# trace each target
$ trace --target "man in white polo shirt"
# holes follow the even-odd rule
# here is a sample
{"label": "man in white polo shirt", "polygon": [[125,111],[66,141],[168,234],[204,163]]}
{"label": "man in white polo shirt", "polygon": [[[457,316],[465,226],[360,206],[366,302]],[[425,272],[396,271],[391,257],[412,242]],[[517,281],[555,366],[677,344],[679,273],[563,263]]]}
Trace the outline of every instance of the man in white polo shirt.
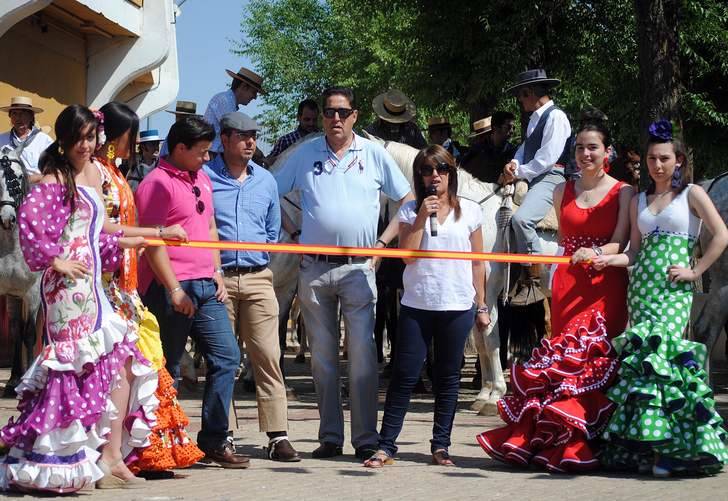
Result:
{"label": "man in white polo shirt", "polygon": [[[353,133],[357,115],[352,89],[330,88],[323,92],[323,126],[325,135],[303,144],[292,154],[275,174],[279,193],[282,197],[293,190],[301,190],[303,218],[300,239],[302,244],[320,244],[337,246],[382,247],[395,237],[398,231],[397,218],[377,237],[380,192],[401,203],[413,199],[409,184],[390,155],[381,146]],[[313,452],[313,458],[327,458],[341,455],[344,438],[344,423],[339,384],[339,332],[336,306],[340,302],[347,328],[351,414],[351,442],[359,459],[367,459],[377,450],[378,436],[376,429],[378,377],[376,348],[373,335],[376,288],[373,268],[370,258],[315,255],[304,255],[300,267],[298,293],[309,337],[313,377],[317,394],[320,418],[319,439],[321,445]]]}

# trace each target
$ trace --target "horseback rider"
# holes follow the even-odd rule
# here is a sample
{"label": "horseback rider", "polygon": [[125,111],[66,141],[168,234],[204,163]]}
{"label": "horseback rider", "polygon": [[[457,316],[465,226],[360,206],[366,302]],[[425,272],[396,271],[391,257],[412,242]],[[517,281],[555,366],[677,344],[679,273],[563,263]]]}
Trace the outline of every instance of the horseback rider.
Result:
{"label": "horseback rider", "polygon": [[[536,232],[536,226],[547,214],[553,204],[554,187],[565,180],[564,165],[568,164],[568,152],[565,147],[571,134],[570,123],[565,113],[556,106],[549,95],[551,89],[560,83],[559,79],[548,78],[544,69],[533,69],[519,74],[516,83],[505,91],[515,96],[525,111],[531,113],[525,140],[519,147],[514,157],[503,169],[502,182],[506,184],[522,179],[528,182],[529,189],[520,207],[513,216],[511,224],[515,235],[517,253],[540,254],[542,250]],[[516,306],[531,304],[545,299],[540,289],[540,265],[532,264],[523,266],[511,303]]]}
{"label": "horseback rider", "polygon": [[35,114],[44,112],[42,108],[34,106],[31,98],[22,96],[11,97],[9,106],[0,107],[0,111],[8,113],[12,126],[10,131],[0,134],[0,148],[7,146],[13,149],[20,149],[19,156],[29,174],[29,182],[34,183],[40,180],[41,175],[37,165],[41,154],[53,141],[50,137],[37,126],[35,119]]}

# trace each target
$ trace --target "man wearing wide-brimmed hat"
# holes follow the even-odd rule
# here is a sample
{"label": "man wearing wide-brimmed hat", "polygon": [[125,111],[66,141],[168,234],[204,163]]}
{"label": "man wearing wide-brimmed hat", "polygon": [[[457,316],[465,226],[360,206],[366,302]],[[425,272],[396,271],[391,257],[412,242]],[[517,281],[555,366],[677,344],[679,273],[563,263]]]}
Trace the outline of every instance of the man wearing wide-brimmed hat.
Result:
{"label": "man wearing wide-brimmed hat", "polygon": [[265,94],[263,87],[263,78],[259,75],[251,70],[243,67],[237,72],[227,69],[226,72],[232,79],[231,85],[230,89],[219,93],[215,95],[211,98],[204,115],[204,119],[214,127],[216,132],[216,137],[211,147],[210,151],[214,153],[222,153],[222,146],[220,138],[220,121],[224,115],[237,111],[240,105],[247,105],[253,100],[257,98],[258,94]]}
{"label": "man wearing wide-brimmed hat", "polygon": [[161,138],[157,129],[150,129],[139,132],[139,136],[138,145],[140,156],[141,157],[136,165],[132,166],[127,175],[127,181],[134,192],[142,180],[152,169],[157,166],[159,155]]}
{"label": "man wearing wide-brimmed hat", "polygon": [[[563,165],[569,162],[560,160],[564,153],[566,143],[571,134],[571,128],[568,118],[564,112],[556,106],[549,96],[551,89],[560,83],[559,79],[549,78],[544,69],[533,69],[519,74],[516,83],[506,90],[515,96],[525,111],[531,113],[524,141],[518,149],[512,161],[503,168],[503,181],[510,184],[520,178],[529,182],[529,190],[521,205],[512,218],[512,224],[518,253],[538,254],[542,252],[536,230],[536,226],[546,215],[553,204],[553,193],[555,186],[565,181]],[[540,265],[524,266],[522,275],[518,282],[515,294],[511,301],[515,305],[524,305],[533,303],[543,299],[539,284]]]}
{"label": "man wearing wide-brimmed hat", "polygon": [[407,144],[418,149],[426,147],[427,143],[418,127],[413,120],[416,114],[415,104],[403,93],[395,88],[390,90],[375,97],[372,101],[372,107],[378,119],[366,128],[365,131],[384,140]]}
{"label": "man wearing wide-brimmed hat", "polygon": [[452,126],[447,117],[436,116],[428,119],[428,133],[431,143],[443,146],[455,159],[458,164],[464,151],[464,148],[452,138]]}
{"label": "man wearing wide-brimmed hat", "polygon": [[38,166],[38,161],[41,154],[49,145],[53,143],[53,139],[40,129],[35,122],[35,114],[42,113],[43,109],[32,105],[32,98],[21,96],[11,97],[9,106],[0,107],[0,111],[8,112],[12,126],[11,130],[0,135],[0,148],[7,147],[14,149],[22,148],[20,156],[29,175],[29,179],[31,183],[39,181],[41,176]]}

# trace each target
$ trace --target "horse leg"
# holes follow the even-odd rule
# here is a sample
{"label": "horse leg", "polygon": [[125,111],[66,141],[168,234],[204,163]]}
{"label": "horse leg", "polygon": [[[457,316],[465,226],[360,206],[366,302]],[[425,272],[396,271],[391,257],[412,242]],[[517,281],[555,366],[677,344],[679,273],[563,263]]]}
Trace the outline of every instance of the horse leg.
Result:
{"label": "horse leg", "polygon": [[710,355],[723,327],[728,321],[728,311],[725,307],[728,302],[728,284],[715,292],[710,293],[698,316],[693,329],[693,336],[695,340],[706,345],[707,349],[706,366],[706,370],[710,377]]}

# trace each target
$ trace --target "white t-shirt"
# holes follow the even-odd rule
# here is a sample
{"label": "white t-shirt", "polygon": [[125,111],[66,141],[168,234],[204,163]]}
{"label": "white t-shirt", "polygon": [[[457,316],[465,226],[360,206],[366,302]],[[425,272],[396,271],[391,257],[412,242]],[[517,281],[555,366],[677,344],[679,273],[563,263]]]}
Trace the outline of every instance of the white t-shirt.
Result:
{"label": "white t-shirt", "polygon": [[[38,163],[40,156],[47,147],[53,143],[53,139],[42,131],[39,131],[28,146],[22,152],[21,157],[24,162],[29,174],[40,174]],[[8,145],[13,148],[23,142],[16,137],[12,129],[10,131],[0,134],[0,147]]]}
{"label": "white t-shirt", "polygon": [[[423,310],[438,311],[461,311],[470,309],[473,305],[475,298],[472,276],[472,262],[465,260],[437,259],[419,259],[411,264],[407,264],[403,276],[404,292],[401,303],[406,306]],[[460,198],[461,216],[456,222],[454,210],[450,211],[444,223],[438,225],[436,237],[430,235],[430,220],[426,221],[420,249],[427,250],[471,251],[470,237],[472,232],[482,225],[481,207],[474,202]],[[411,201],[401,206],[398,217],[401,223],[414,224],[417,215],[415,211],[416,201]]]}

